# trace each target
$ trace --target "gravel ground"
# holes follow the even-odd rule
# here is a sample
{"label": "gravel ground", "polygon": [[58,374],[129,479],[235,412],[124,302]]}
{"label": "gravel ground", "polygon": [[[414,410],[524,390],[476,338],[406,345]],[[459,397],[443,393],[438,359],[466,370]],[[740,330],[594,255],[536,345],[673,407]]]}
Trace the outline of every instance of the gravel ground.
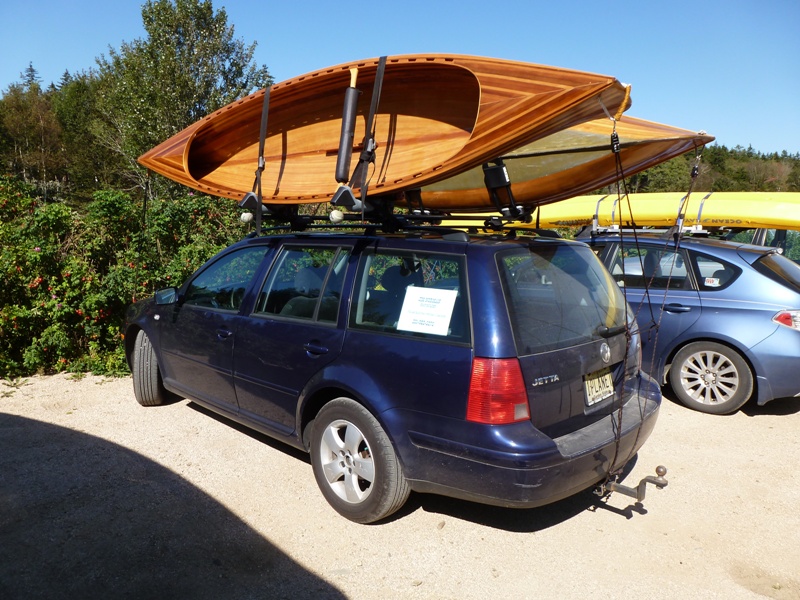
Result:
{"label": "gravel ground", "polygon": [[655,431],[640,453],[624,483],[633,486],[664,463],[670,485],[661,491],[649,485],[643,504],[618,493],[602,500],[589,491],[550,506],[531,510],[507,510],[414,493],[406,507],[387,522],[368,526],[354,524],[336,515],[319,493],[305,455],[218,418],[188,401],[144,409],[134,401],[131,380],[61,375],[0,383],[0,598],[297,598],[402,599],[555,598],[757,598],[800,599],[800,399],[782,400],[725,417],[702,415],[666,399]]}

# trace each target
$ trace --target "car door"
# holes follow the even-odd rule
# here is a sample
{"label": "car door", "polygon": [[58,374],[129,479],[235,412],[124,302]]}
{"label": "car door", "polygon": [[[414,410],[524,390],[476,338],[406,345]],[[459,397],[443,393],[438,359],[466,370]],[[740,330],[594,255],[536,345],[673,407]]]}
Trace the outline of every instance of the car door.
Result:
{"label": "car door", "polygon": [[690,328],[701,315],[701,303],[694,279],[690,272],[686,251],[681,248],[670,247],[659,241],[644,241],[640,239],[636,244],[615,243],[609,246],[602,256],[612,275],[622,289],[635,315],[640,329],[643,346],[643,367],[652,374],[660,374],[664,364],[665,355],[674,345],[674,341]]}
{"label": "car door", "polygon": [[237,405],[232,374],[234,334],[242,318],[239,313],[246,292],[267,250],[264,246],[249,246],[224,254],[198,271],[188,283],[170,318],[162,319],[160,340],[164,365],[163,372],[170,385],[180,390],[189,397],[213,404],[229,412],[237,412]]}
{"label": "car door", "polygon": [[340,354],[344,332],[343,319],[339,318],[351,249],[331,244],[309,243],[294,245],[284,245],[278,253],[262,288],[253,312],[238,332],[234,354],[236,394],[242,416],[282,435],[290,435],[295,428],[295,416],[298,397],[311,379]]}

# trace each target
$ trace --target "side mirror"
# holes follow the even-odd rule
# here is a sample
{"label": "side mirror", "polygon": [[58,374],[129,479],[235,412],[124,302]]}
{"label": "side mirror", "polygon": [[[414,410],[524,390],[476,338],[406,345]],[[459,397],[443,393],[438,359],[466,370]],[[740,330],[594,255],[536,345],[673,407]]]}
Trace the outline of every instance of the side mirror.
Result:
{"label": "side mirror", "polygon": [[154,295],[155,303],[158,305],[168,305],[177,303],[179,297],[177,288],[173,287],[158,289]]}

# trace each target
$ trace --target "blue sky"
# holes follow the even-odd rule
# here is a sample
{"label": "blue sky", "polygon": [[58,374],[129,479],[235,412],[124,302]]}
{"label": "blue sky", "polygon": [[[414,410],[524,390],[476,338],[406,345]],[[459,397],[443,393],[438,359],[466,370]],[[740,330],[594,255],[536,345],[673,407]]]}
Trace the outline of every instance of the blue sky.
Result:
{"label": "blue sky", "polygon": [[[800,0],[721,0],[654,2],[643,0],[618,0],[614,2],[511,0],[500,2],[465,0],[377,0],[371,3],[324,0],[213,0],[214,9],[225,8],[236,37],[248,43],[257,42],[256,61],[267,66],[276,81],[346,61],[383,55],[431,52],[485,55],[609,74],[632,86],[633,105],[627,114],[693,130],[706,130],[729,148],[751,146],[759,151],[800,153]],[[0,92],[19,80],[21,73],[31,61],[45,84],[59,80],[66,69],[73,73],[94,68],[96,57],[144,35],[141,18],[142,0],[35,0],[2,0],[0,7]]]}

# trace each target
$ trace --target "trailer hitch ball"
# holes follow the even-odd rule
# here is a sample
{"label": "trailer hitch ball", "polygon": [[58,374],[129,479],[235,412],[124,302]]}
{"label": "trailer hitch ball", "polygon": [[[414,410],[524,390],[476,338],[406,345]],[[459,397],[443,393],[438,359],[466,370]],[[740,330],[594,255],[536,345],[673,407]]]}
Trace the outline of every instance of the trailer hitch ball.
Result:
{"label": "trailer hitch ball", "polygon": [[662,489],[669,484],[665,477],[667,470],[662,464],[656,467],[656,476],[647,476],[640,480],[639,484],[636,488],[632,488],[613,481],[609,481],[602,486],[600,495],[604,495],[612,492],[618,492],[624,495],[635,498],[640,502],[644,500],[646,492],[646,487],[648,483],[652,483],[658,489]]}

